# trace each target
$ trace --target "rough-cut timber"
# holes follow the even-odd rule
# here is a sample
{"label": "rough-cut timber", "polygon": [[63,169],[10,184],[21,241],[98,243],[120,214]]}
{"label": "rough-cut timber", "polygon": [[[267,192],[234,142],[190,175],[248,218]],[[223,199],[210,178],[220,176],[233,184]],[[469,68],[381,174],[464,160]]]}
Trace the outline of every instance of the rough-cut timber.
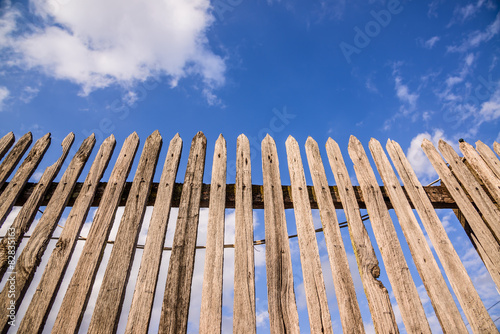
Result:
{"label": "rough-cut timber", "polygon": [[7,155],[4,160],[0,166],[0,190],[3,185],[14,169],[32,142],[32,136],[31,132],[28,132],[19,139]]}
{"label": "rough-cut timber", "polygon": [[286,142],[287,157],[291,183],[292,195],[295,200],[294,212],[297,228],[298,239],[304,284],[307,305],[309,317],[310,329],[312,333],[333,333],[325,286],[322,271],[313,219],[308,196],[304,171],[298,143],[292,136],[289,136]]}
{"label": "rough-cut timber", "polygon": [[338,187],[348,225],[351,241],[356,258],[360,275],[364,288],[375,329],[377,333],[399,333],[388,292],[382,282],[378,280],[380,273],[380,267],[368,234],[360,215],[359,209],[350,178],[339,147],[333,139],[329,138],[326,144],[326,148],[329,161],[332,170]]}
{"label": "rough-cut timber", "polygon": [[398,240],[396,231],[379,189],[375,175],[371,167],[365,152],[360,142],[352,135],[349,142],[349,154],[353,162],[357,178],[363,192],[375,237],[382,256],[387,273],[407,331],[413,333],[431,333],[427,319],[415,285],[413,281],[403,253]]}
{"label": "rough-cut timber", "polygon": [[266,264],[268,309],[270,325],[271,334],[300,333],[299,327],[298,314],[296,305],[293,281],[292,264],[283,202],[283,198],[276,145],[273,139],[268,135],[262,140],[262,163],[264,190],[264,205],[266,248]]}
{"label": "rough-cut timber", "polygon": [[137,150],[139,139],[134,131],[125,141],[116,162],[102,199],[103,203],[98,209],[95,216],[82,251],[83,256],[80,257],[68,287],[51,333],[64,333],[71,334],[77,332],[91,292],[92,287],[112,225],[118,205],[119,200]]}
{"label": "rough-cut timber", "polygon": [[152,214],[137,280],[127,322],[125,333],[130,334],[146,334],[148,331],[153,304],[161,261],[171,205],[172,194],[181,154],[182,148],[182,140],[177,133],[170,142],[159,185],[157,198]]}
{"label": "rough-cut timber", "polygon": [[213,160],[209,213],[207,229],[207,235],[204,272],[202,291],[202,295],[200,316],[199,333],[207,334],[212,333],[220,333],[222,321],[222,289],[223,277],[224,243],[225,203],[226,177],[226,168],[227,155],[226,142],[221,134],[216,141]]}
{"label": "rough-cut timber", "polygon": [[469,163],[480,178],[488,190],[490,194],[499,206],[500,203],[500,179],[496,177],[492,170],[491,170],[486,163],[477,152],[474,147],[469,144],[465,142],[460,142],[460,149]]}
{"label": "rough-cut timber", "polygon": [[13,206],[22,189],[37,167],[44,155],[50,144],[50,133],[48,133],[37,141],[23,162],[17,170],[11,181],[0,195],[0,227],[2,225]]}
{"label": "rough-cut timber", "polygon": [[380,143],[376,140],[372,138],[369,144],[370,150],[380,175],[385,185],[399,221],[402,230],[408,244],[417,269],[427,292],[442,328],[444,333],[468,333],[459,311],[448,288],[446,283],[434,258],[431,250],[398,180],[396,175],[391,166],[388,158],[384,152]]}
{"label": "rough-cut timber", "polygon": [[256,334],[255,288],[253,228],[252,193],[251,168],[250,146],[249,141],[246,136],[242,134],[238,137],[237,142],[235,201],[235,246],[234,279],[233,333],[240,334]]}
{"label": "rough-cut timber", "polygon": [[35,217],[40,205],[42,199],[46,193],[49,186],[60,170],[63,163],[66,158],[74,140],[74,134],[70,133],[62,142],[62,153],[58,160],[52,165],[46,168],[35,188],[28,199],[19,212],[9,229],[12,233],[10,233],[9,238],[3,238],[0,242],[0,280],[3,275],[7,267],[8,255],[8,246],[13,247],[13,251],[15,252],[24,235],[29,229]]}
{"label": "rough-cut timber", "polygon": [[422,148],[440,177],[457,203],[461,211],[467,220],[471,227],[477,240],[476,246],[484,249],[478,252],[484,256],[482,256],[483,261],[498,289],[500,289],[500,246],[492,233],[468,198],[467,195],[432,143],[425,138],[422,143]]}
{"label": "rough-cut timber", "polygon": [[424,226],[445,271],[448,279],[474,333],[483,333],[492,332],[495,327],[468,274],[445,231],[445,230],[434,209],[431,203],[399,144],[394,141],[388,140],[386,147],[388,152],[403,182]]}
{"label": "rough-cut timber", "polygon": [[75,204],[69,214],[57,243],[44,270],[41,280],[27,310],[18,330],[21,333],[41,333],[52,304],[54,300],[69,260],[76,244],[77,239],[87,216],[96,188],[106,169],[114,149],[116,142],[113,135],[104,141],[99,150],[84,183],[85,192],[81,192]]}
{"label": "rough-cut timber", "polygon": [[200,200],[206,152],[206,138],[202,132],[198,132],[193,138],[185,174],[184,185],[181,198],[169,265],[159,327],[159,333],[168,334],[180,333],[185,334],[187,330],[188,315],[194,266],[196,241],[199,217]]}
{"label": "rough-cut timber", "polygon": [[[344,333],[364,333],[364,327],[360,311],[355,292],[355,288],[350,272],[349,265],[332,199],[318,145],[310,136],[306,142],[306,150],[307,158],[317,200],[331,268],[336,295],[342,325]],[[293,197],[297,200],[297,195]]]}
{"label": "rough-cut timber", "polygon": [[497,154],[498,155],[500,156],[500,144],[498,142],[494,142],[493,146],[495,151]]}
{"label": "rough-cut timber", "polygon": [[91,320],[88,333],[115,333],[118,325],[127,283],[135,253],[135,249],[146,209],[146,203],[162,143],[162,138],[157,129],[146,140],[133,181],[132,188],[123,213],[107,267],[105,272]]}
{"label": "rough-cut timber", "polygon": [[496,155],[495,154],[492,149],[482,142],[477,140],[476,144],[476,148],[479,153],[480,153],[481,157],[491,170],[494,174],[498,178],[500,179],[500,162]]}
{"label": "rough-cut timber", "polygon": [[15,140],[15,137],[13,133],[14,132],[10,132],[4,136],[0,139],[0,161],[4,156],[5,154],[13,144]]}
{"label": "rough-cut timber", "polygon": [[[9,305],[14,301],[18,308],[40,262],[49,240],[63,212],[70,194],[88,159],[95,143],[95,138],[92,133],[82,144],[70,163],[62,178],[58,188],[46,208],[31,237],[28,241],[21,254],[17,260],[14,268],[9,267],[12,274],[7,273],[10,279],[15,278],[15,295],[12,299],[8,284],[0,294],[0,301],[1,309],[6,310]],[[0,323],[0,332],[5,333],[9,326],[7,314],[3,313]]]}
{"label": "rough-cut timber", "polygon": [[441,139],[439,142],[439,148],[441,152],[450,165],[452,172],[470,196],[481,213],[483,217],[499,244],[500,242],[500,211],[493,203],[487,194],[483,189],[474,176],[451,146]]}

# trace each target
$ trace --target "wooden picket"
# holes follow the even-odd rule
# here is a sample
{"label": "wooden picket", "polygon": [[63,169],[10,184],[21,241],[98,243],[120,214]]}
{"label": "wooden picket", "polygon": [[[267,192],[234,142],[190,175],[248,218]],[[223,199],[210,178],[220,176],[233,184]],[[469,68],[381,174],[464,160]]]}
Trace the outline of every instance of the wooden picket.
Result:
{"label": "wooden picket", "polygon": [[[78,333],[92,290],[98,292],[88,329],[92,333],[116,333],[121,318],[126,315],[125,333],[146,333],[150,330],[155,298],[162,303],[157,329],[159,333],[187,333],[196,249],[205,248],[205,258],[199,324],[199,333],[221,333],[223,326],[222,294],[225,247],[234,247],[234,303],[232,332],[237,333],[257,333],[254,245],[265,244],[269,327],[271,333],[300,333],[299,312],[294,289],[294,270],[289,239],[297,236],[310,333],[333,333],[335,318],[330,312],[316,234],[322,231],[331,269],[342,329],[346,333],[364,333],[365,329],[351,271],[340,227],[347,226],[375,330],[379,333],[399,333],[395,310],[388,295],[391,288],[407,332],[430,333],[431,329],[407,261],[414,262],[443,331],[466,333],[467,327],[460,313],[460,306],[473,333],[496,333],[498,329],[482,301],[437,214],[436,209],[454,209],[496,286],[500,289],[500,176],[499,143],[490,147],[479,141],[474,146],[462,141],[458,145],[463,157],[442,139],[438,146],[443,158],[431,141],[423,140],[422,148],[442,181],[442,185],[422,186],[399,144],[389,139],[385,153],[381,144],[373,138],[368,146],[377,169],[372,166],[360,141],[351,136],[348,149],[359,186],[353,186],[339,146],[332,138],[327,139],[326,148],[330,169],[325,169],[318,144],[310,136],[304,146],[313,185],[307,185],[300,144],[291,135],[285,143],[290,186],[282,186],[276,142],[268,135],[261,141],[263,185],[252,185],[250,143],[244,135],[238,136],[236,154],[236,181],[235,185],[225,182],[230,169],[225,139],[221,134],[215,144],[210,185],[203,184],[207,140],[201,131],[192,140],[183,183],[175,183],[182,152],[182,140],[177,133],[170,142],[159,183],[153,182],[162,145],[162,136],[157,130],[146,139],[132,182],[127,181],[140,142],[135,132],[125,140],[107,182],[101,181],[112,157],[116,142],[114,136],[104,139],[83,183],[78,181],[96,142],[93,135],[84,140],[58,182],[54,182],[76,137],[71,133],[62,141],[62,152],[57,160],[45,170],[37,183],[28,182],[42,160],[50,144],[50,133],[38,139],[22,163],[18,165],[32,143],[32,133],[27,133],[16,142],[12,132],[0,139],[0,222],[12,221],[0,243],[0,278],[7,274],[0,295],[0,333],[38,333],[47,330],[57,333]],[[125,207],[102,280],[98,286],[94,285],[118,206]],[[205,246],[196,246],[200,210],[203,206],[208,208],[207,238]],[[235,207],[235,245],[225,242],[225,211]],[[265,240],[254,240],[253,213],[254,209],[264,209]],[[164,246],[172,206],[179,207],[172,248]],[[145,245],[137,244],[147,205],[153,207]],[[129,277],[137,278],[130,308],[122,311]],[[79,236],[91,206],[98,207],[86,238]],[[285,208],[294,210],[297,235],[288,235]],[[166,251],[171,252],[166,281],[159,282],[160,266]],[[45,266],[38,268],[50,239],[58,239]],[[72,207],[58,237],[51,237],[66,207]],[[383,261],[391,287],[386,287],[380,280],[379,260]],[[46,206],[30,237],[25,236],[41,206]],[[32,295],[25,295],[36,273],[40,271],[41,276]],[[12,327],[12,319],[21,305],[27,307],[24,316]],[[322,228],[315,230],[312,209],[319,209]],[[50,311],[57,313],[52,329],[45,327]],[[84,243],[80,258],[73,254],[77,241]],[[347,222],[339,225],[336,212],[343,209]],[[70,262],[76,264],[73,276],[64,275]],[[371,239],[364,222],[369,218],[375,239]],[[327,171],[332,170],[336,185],[328,185]],[[56,295],[63,299],[60,308],[52,311]],[[165,284],[164,297],[156,296],[158,284]],[[9,216],[14,206],[21,206],[16,218]],[[435,251],[445,273],[440,271],[431,249]],[[24,237],[28,239],[21,253],[16,251]],[[408,244],[411,254],[403,254],[402,243]],[[134,261],[141,261],[138,272],[132,271]],[[141,260],[135,258],[137,248],[143,248]],[[69,283],[66,290],[59,291],[64,279]],[[360,208],[366,208],[368,216],[361,216]],[[378,260],[374,247],[376,243],[381,255]],[[404,239],[398,239],[397,230],[403,231]],[[378,184],[375,171],[380,175],[383,185]]]}

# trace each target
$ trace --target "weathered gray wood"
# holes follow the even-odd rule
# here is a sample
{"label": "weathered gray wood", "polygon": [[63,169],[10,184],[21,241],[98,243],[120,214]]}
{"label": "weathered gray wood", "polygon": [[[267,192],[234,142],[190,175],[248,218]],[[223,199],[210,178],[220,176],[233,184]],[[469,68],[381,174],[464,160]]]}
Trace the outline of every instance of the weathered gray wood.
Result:
{"label": "weathered gray wood", "polygon": [[472,199],[484,218],[498,243],[500,243],[500,211],[493,203],[487,194],[471,172],[463,162],[462,160],[451,146],[441,139],[439,142],[439,148],[444,157],[448,162],[454,175],[458,179]]}
{"label": "weathered gray wood", "polygon": [[114,149],[116,142],[114,136],[111,136],[104,141],[99,150],[84,183],[84,192],[81,192],[68,216],[58,241],[51,255],[35,293],[32,298],[29,306],[18,330],[19,333],[41,333],[47,317],[58,290],[68,263],[76,244],[79,234],[87,216],[92,201],[95,194],[96,188],[106,169]]}
{"label": "weathered gray wood", "polygon": [[[19,306],[38,266],[40,262],[49,240],[64,210],[66,203],[79,176],[85,165],[95,143],[95,138],[92,133],[82,144],[78,151],[73,158],[61,179],[59,186],[54,195],[51,199],[33,233],[15,264],[14,268],[9,267],[11,273],[7,272],[9,279],[15,279],[15,292],[13,297],[9,291],[10,285],[7,284],[0,294],[0,301],[1,309],[6,310],[8,306],[14,303]],[[0,332],[5,332],[9,326],[7,314],[5,312],[0,319]]]}
{"label": "weathered gray wood", "polygon": [[188,315],[194,266],[196,241],[199,219],[200,200],[206,150],[206,138],[202,132],[198,132],[193,139],[187,164],[176,226],[170,259],[159,327],[159,333],[166,333],[170,334],[179,333],[185,334],[187,330]]}
{"label": "weathered gray wood", "polygon": [[394,171],[393,170],[387,157],[378,141],[372,138],[370,141],[369,146],[371,153],[392,203],[416,266],[418,271],[435,311],[444,333],[468,333],[459,311],[436,262],[424,235],[406,197]]}
{"label": "weathered gray wood", "polygon": [[124,210],[109,260],[100,289],[89,327],[88,333],[115,333],[118,325],[126,287],[135,253],[135,248],[146,208],[146,203],[162,143],[161,136],[157,129],[146,140],[134,178],[131,191]]}
{"label": "weathered gray wood", "polygon": [[498,289],[500,289],[500,246],[492,233],[486,225],[460,185],[451,171],[448,167],[439,153],[432,143],[425,138],[422,143],[422,148],[441,179],[456,202],[469,223],[478,241],[477,246],[483,248],[482,254],[488,255],[483,257],[483,261]]}
{"label": "weathered gray wood", "polygon": [[10,132],[4,136],[0,139],[0,161],[4,156],[5,154],[13,144],[15,140],[15,137],[13,133],[14,132]]}
{"label": "weathered gray wood", "polygon": [[394,141],[388,140],[386,148],[404,184],[409,196],[417,211],[444,269],[447,275],[449,281],[474,333],[481,333],[494,332],[494,324],[479,296],[472,282],[465,269],[431,203],[411,166],[399,144]]}
{"label": "weathered gray wood", "polygon": [[83,256],[80,257],[63,300],[53,328],[51,333],[64,333],[71,334],[77,332],[91,292],[92,287],[111,228],[122,192],[139,144],[139,139],[135,131],[126,139],[120,152],[110,177],[102,199],[102,203],[99,207],[96,213],[85,243],[82,252]]}
{"label": "weathered gray wood", "polygon": [[1,226],[10,212],[14,204],[22,189],[37,167],[44,155],[50,144],[50,133],[48,133],[38,140],[36,142],[25,159],[18,169],[6,188],[0,195],[0,226]]}
{"label": "weathered gray wood", "polygon": [[322,271],[321,264],[312,214],[308,199],[307,186],[299,146],[296,140],[290,135],[286,142],[287,157],[291,183],[292,193],[294,200],[294,211],[297,228],[298,239],[307,307],[309,316],[310,329],[312,333],[333,333],[325,286]]}
{"label": "weathered gray wood", "polygon": [[460,149],[469,163],[480,178],[497,204],[500,205],[500,179],[496,177],[492,170],[488,166],[475,149],[469,144],[465,142],[460,142]]}
{"label": "weathered gray wood", "polygon": [[477,140],[476,144],[476,148],[477,150],[480,154],[485,163],[488,165],[491,170],[496,176],[496,177],[500,179],[500,161],[495,154],[492,149],[482,142]]}
{"label": "weathered gray wood", "polygon": [[205,334],[221,332],[222,316],[222,294],[224,250],[225,199],[226,191],[226,168],[227,155],[226,142],[221,133],[215,145],[212,172],[209,213],[208,222],[203,284],[202,285],[202,293],[200,317],[199,332]]}
{"label": "weathered gray wood", "polygon": [[0,279],[2,278],[8,264],[8,253],[10,249],[11,254],[15,254],[16,250],[24,235],[29,229],[35,217],[41,202],[47,191],[51,183],[60,170],[63,163],[66,158],[74,140],[74,134],[70,133],[62,142],[62,153],[58,160],[52,165],[46,168],[44,172],[32,193],[17,215],[9,229],[11,232],[9,238],[3,238],[0,242]]}
{"label": "weathered gray wood", "polygon": [[172,196],[173,191],[182,149],[182,140],[177,133],[170,142],[166,158],[158,189],[158,193],[152,214],[137,280],[127,322],[125,333],[130,334],[138,334],[142,333],[146,334],[148,331],[153,304],[161,261],[170,212]]}
{"label": "weathered gray wood", "polygon": [[300,333],[294,289],[291,257],[283,202],[283,198],[276,145],[273,139],[268,134],[261,143],[264,197],[265,234],[266,242],[266,264],[268,307],[271,333]]}
{"label": "weathered gray wood", "polygon": [[32,142],[32,136],[31,132],[28,132],[19,139],[8,154],[0,166],[0,189],[12,172]]}
{"label": "weathered gray wood", "polygon": [[[306,142],[306,150],[307,158],[317,200],[327,249],[329,258],[341,321],[344,333],[364,333],[364,327],[359,307],[356,296],[354,284],[350,272],[348,260],[344,246],[333,202],[329,188],[318,145],[310,136]],[[294,194],[293,198],[298,199]],[[306,189],[303,184],[302,188]]]}
{"label": "weathered gray wood", "polygon": [[326,144],[327,153],[330,165],[337,183],[339,192],[348,224],[349,232],[360,275],[364,288],[375,329],[377,333],[399,333],[398,327],[395,318],[388,292],[381,281],[378,280],[380,273],[378,261],[369,237],[360,215],[358,204],[348,172],[346,167],[338,144],[333,140],[329,138]]}
{"label": "weathered gray wood", "polygon": [[354,164],[354,168],[363,193],[375,237],[383,258],[388,277],[390,282],[404,322],[407,332],[430,333],[430,328],[420,299],[398,240],[397,234],[379,188],[375,175],[371,167],[365,152],[360,142],[352,135],[349,142],[349,154]]}
{"label": "weathered gray wood", "polygon": [[234,290],[233,323],[233,333],[242,334],[256,334],[255,286],[255,282],[253,230],[252,190],[250,146],[249,141],[245,135],[241,134],[237,140],[236,176],[235,197],[235,245]]}

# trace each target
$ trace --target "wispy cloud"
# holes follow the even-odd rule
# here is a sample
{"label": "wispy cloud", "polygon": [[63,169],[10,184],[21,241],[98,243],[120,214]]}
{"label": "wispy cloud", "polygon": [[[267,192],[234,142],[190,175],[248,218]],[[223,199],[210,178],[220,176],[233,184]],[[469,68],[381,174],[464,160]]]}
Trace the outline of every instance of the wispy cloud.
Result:
{"label": "wispy cloud", "polygon": [[476,30],[472,32],[462,41],[460,45],[452,45],[447,47],[447,52],[466,52],[471,49],[478,47],[482,42],[487,42],[500,32],[500,13],[498,13],[495,19],[491,24],[487,26],[485,30]]}
{"label": "wispy cloud", "polygon": [[476,16],[477,13],[484,7],[492,9],[496,7],[494,3],[490,0],[478,0],[474,3],[470,3],[464,6],[457,6],[454,11],[452,19],[448,25],[448,27],[458,22],[462,23]]}
{"label": "wispy cloud", "polygon": [[116,84],[129,87],[152,76],[167,75],[174,82],[190,75],[201,78],[205,86],[211,89],[218,87],[224,83],[225,61],[210,49],[205,31],[214,23],[209,0],[175,1],[162,1],[158,0],[143,2],[128,0],[118,0],[104,1],[97,0],[81,1],[69,1],[62,5],[57,2],[33,0],[33,13],[38,23],[37,28],[31,28],[20,23],[22,14],[18,7],[9,7],[0,19],[0,48],[4,54],[10,54],[9,64],[31,69],[37,69],[49,76],[58,79],[67,80],[82,86],[81,94],[86,95],[94,90]]}
{"label": "wispy cloud", "polygon": [[0,86],[0,111],[2,111],[4,107],[4,101],[9,97],[10,93],[10,91],[4,86]]}
{"label": "wispy cloud", "polygon": [[434,36],[421,43],[424,48],[431,49],[432,49],[436,43],[440,40],[440,37],[438,36]]}

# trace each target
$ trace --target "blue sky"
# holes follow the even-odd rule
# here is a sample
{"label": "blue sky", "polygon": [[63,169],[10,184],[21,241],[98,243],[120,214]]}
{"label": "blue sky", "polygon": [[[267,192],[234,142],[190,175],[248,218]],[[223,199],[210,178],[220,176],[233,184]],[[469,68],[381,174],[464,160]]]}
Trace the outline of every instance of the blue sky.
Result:
{"label": "blue sky", "polygon": [[[343,151],[353,182],[355,177],[347,152],[348,136],[355,135],[366,147],[371,136],[384,143],[389,138],[399,141],[423,184],[438,178],[419,146],[424,137],[436,143],[441,137],[454,145],[460,137],[472,143],[479,139],[490,146],[500,139],[500,42],[500,2],[493,0],[450,1],[344,0],[301,1],[297,0],[196,0],[184,1],[86,0],[13,1],[3,0],[0,7],[0,136],[12,130],[18,138],[30,130],[36,140],[48,132],[52,132],[52,145],[37,171],[53,163],[60,153],[59,143],[71,130],[77,135],[72,153],[88,135],[95,132],[99,145],[108,135],[115,134],[119,148],[129,133],[136,131],[141,139],[141,148],[147,136],[158,129],[163,137],[164,143],[155,181],[159,180],[168,142],[178,132],[185,142],[177,182],[182,182],[191,138],[201,130],[208,138],[207,165],[204,181],[209,184],[213,147],[220,132],[226,137],[228,152],[228,183],[234,183],[234,165],[237,135],[245,133],[251,141],[254,184],[262,184],[260,141],[268,132],[276,140],[283,183],[290,184],[286,163],[285,140],[290,134],[301,144],[302,158],[306,162],[303,146],[307,137],[312,136],[322,148],[328,137],[335,139]],[[440,214],[464,261],[470,261],[468,269],[477,274],[475,280],[488,308],[500,298],[452,214],[444,211]],[[256,235],[263,239],[263,216],[256,210]],[[294,232],[293,212],[287,212],[289,232]],[[307,330],[307,311],[301,309],[301,325]],[[257,305],[265,325],[265,306],[263,302]],[[297,277],[299,292],[301,278],[300,267],[294,267]],[[261,283],[257,292],[262,301],[266,296]],[[371,320],[364,310],[363,318],[368,326]],[[327,168],[328,180],[334,185],[334,179]],[[331,308],[335,308],[335,297],[330,295]],[[345,234],[346,248],[351,242]],[[313,184],[307,171],[307,183]],[[432,314],[432,308],[428,302],[426,308]],[[500,316],[500,306],[493,310]]]}

